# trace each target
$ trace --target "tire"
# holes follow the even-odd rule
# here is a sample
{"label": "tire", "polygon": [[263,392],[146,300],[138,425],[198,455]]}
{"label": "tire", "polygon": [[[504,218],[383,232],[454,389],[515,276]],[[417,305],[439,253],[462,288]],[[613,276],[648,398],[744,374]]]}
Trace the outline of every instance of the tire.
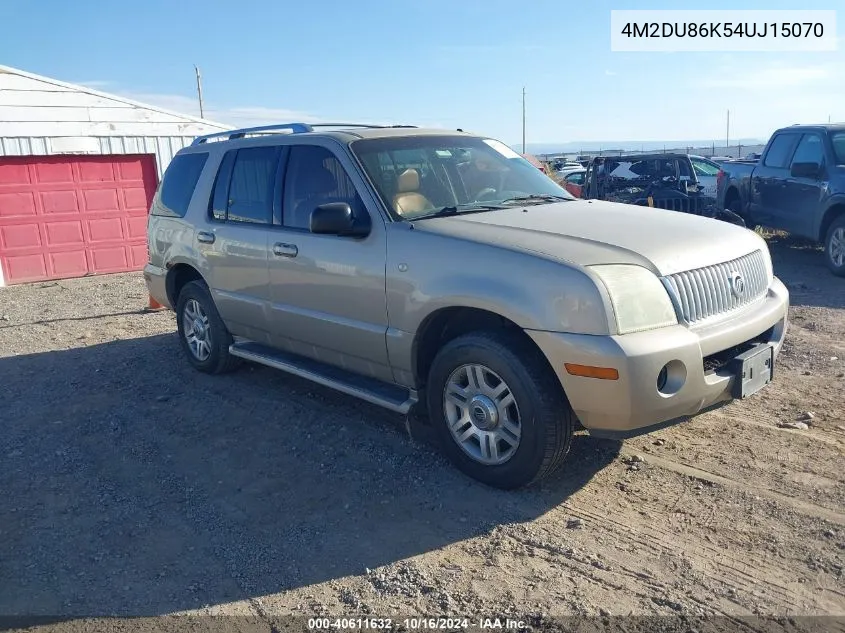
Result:
{"label": "tire", "polygon": [[[469,476],[490,486],[503,489],[518,488],[540,480],[557,470],[570,448],[575,417],[559,383],[540,352],[521,335],[501,330],[468,334],[450,341],[436,355],[429,372],[426,394],[429,416],[444,453],[457,468]],[[452,396],[447,402],[446,392],[455,393],[455,385],[462,386],[470,372],[477,376],[480,370],[487,385],[480,390],[467,383],[463,415]],[[499,461],[494,460],[490,440],[486,438],[482,449],[482,437],[494,439]],[[515,445],[513,427],[520,428]],[[498,390],[502,394],[495,399],[490,395]],[[457,436],[470,437],[460,444]],[[509,405],[507,393],[512,395],[514,403]],[[454,433],[450,428],[450,421],[458,428]],[[479,415],[470,421],[470,413]]]}
{"label": "tire", "polygon": [[[234,340],[220,317],[207,286],[201,281],[192,281],[184,285],[179,295],[176,306],[177,329],[181,346],[188,360],[195,369],[208,374],[219,374],[231,371],[239,364],[239,359],[229,354],[229,347]],[[190,333],[194,334],[193,341],[205,340],[201,353],[194,352],[197,346],[189,343]],[[202,335],[198,337],[197,319],[204,322]],[[195,317],[192,322],[191,315]]]}
{"label": "tire", "polygon": [[833,274],[841,277],[845,276],[845,215],[841,215],[835,219],[829,228],[825,237],[824,250],[825,261],[828,267]]}

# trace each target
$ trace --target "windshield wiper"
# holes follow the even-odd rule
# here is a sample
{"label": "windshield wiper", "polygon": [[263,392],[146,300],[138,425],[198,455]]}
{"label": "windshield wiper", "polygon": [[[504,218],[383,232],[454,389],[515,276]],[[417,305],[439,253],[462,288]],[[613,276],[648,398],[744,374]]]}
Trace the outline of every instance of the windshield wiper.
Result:
{"label": "windshield wiper", "polygon": [[558,195],[548,194],[531,194],[533,195],[520,196],[509,198],[501,201],[501,204],[532,202],[538,204],[546,202],[570,201],[572,199],[570,198]]}
{"label": "windshield wiper", "polygon": [[414,217],[413,220],[417,220],[444,217],[460,214],[465,214],[493,210],[500,210],[506,208],[500,204],[474,204],[463,204],[455,206],[447,206],[433,212],[419,216]]}

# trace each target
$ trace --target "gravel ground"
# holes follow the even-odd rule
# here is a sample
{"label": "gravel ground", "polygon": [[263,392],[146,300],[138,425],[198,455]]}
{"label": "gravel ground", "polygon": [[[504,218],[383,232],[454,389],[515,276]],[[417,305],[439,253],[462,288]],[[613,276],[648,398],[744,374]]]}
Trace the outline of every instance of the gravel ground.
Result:
{"label": "gravel ground", "polygon": [[[151,616],[166,614],[235,615],[265,631],[282,629],[275,618],[286,615],[446,615],[530,617],[535,624],[552,615],[731,615],[845,615],[845,459],[845,282],[824,270],[819,252],[788,240],[771,240],[776,270],[792,292],[791,327],[775,383],[757,396],[701,416],[688,423],[625,442],[600,441],[579,433],[565,470],[539,487],[513,492],[491,490],[459,474],[433,450],[427,427],[268,368],[248,366],[234,374],[214,378],[191,370],[180,354],[172,312],[145,312],[146,292],[139,273],[0,288],[0,492],[0,614],[54,616],[53,630],[81,630],[79,617],[94,615]],[[807,428],[786,428],[801,420]]]}

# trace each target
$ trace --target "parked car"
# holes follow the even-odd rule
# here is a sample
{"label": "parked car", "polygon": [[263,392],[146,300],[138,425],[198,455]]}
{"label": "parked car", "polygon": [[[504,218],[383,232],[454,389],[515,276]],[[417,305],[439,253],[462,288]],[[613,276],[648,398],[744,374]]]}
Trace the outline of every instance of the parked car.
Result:
{"label": "parked car", "polygon": [[704,196],[716,199],[717,187],[717,176],[721,168],[719,164],[712,160],[699,155],[689,155],[697,180],[702,187],[701,191]]}
{"label": "parked car", "polygon": [[780,129],[773,134],[765,148],[759,161],[737,161],[723,164],[718,179],[718,205],[738,213],[749,225],[760,225],[786,231],[793,235],[820,242],[824,245],[826,265],[836,275],[845,277],[845,125],[828,124],[824,125],[797,125]]}
{"label": "parked car", "polygon": [[563,185],[566,190],[576,198],[581,198],[583,194],[583,187],[587,170],[582,168],[583,169],[571,171],[563,176]]}
{"label": "parked car", "polygon": [[584,169],[580,164],[569,164],[562,167],[555,172],[559,178],[565,177],[568,174],[573,172],[580,171]]}
{"label": "parked car", "polygon": [[620,202],[634,205],[655,207],[715,218],[745,227],[743,220],[735,214],[716,205],[715,197],[704,194],[704,187],[699,181],[696,170],[689,155],[674,153],[650,153],[594,158],[587,170],[582,190],[584,198]]}
{"label": "parked car", "polygon": [[[169,163],[153,201],[148,222],[149,262],[143,270],[151,298],[175,310],[179,342],[190,365],[213,375],[234,369],[241,359],[277,368],[400,413],[425,412],[447,456],[465,473],[495,487],[514,488],[546,476],[563,464],[577,421],[596,437],[625,438],[683,421],[705,407],[754,394],[770,382],[787,326],[788,292],[774,274],[766,242],[752,231],[690,215],[598,201],[578,201],[501,141],[473,134],[406,127],[321,126],[296,123],[223,132],[198,138]],[[254,426],[274,423],[272,406],[255,411]]]}

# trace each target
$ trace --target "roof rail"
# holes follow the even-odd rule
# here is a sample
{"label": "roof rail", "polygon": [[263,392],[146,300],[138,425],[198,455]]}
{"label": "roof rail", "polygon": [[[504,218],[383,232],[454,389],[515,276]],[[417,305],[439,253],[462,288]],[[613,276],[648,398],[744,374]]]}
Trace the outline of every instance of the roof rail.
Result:
{"label": "roof rail", "polygon": [[192,143],[193,146],[205,143],[209,140],[218,138],[227,140],[243,138],[248,134],[257,134],[286,132],[292,134],[312,132],[316,128],[413,128],[417,126],[405,125],[395,125],[389,126],[369,124],[343,123],[283,123],[224,131],[205,135],[197,137]]}

